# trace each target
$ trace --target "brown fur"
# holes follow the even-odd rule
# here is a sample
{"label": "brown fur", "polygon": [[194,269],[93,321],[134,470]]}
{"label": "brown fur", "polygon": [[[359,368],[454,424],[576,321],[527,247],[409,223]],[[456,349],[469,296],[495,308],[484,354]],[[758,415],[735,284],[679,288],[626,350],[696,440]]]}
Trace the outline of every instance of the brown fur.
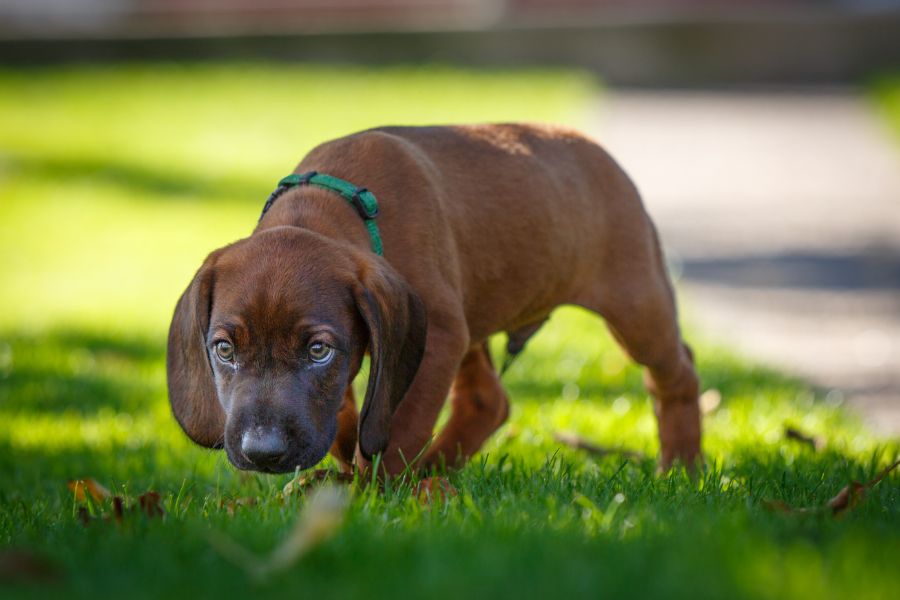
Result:
{"label": "brown fur", "polygon": [[[176,307],[169,339],[169,385],[174,413],[190,437],[207,446],[223,441],[231,459],[239,467],[252,468],[230,445],[229,434],[248,424],[282,423],[292,442],[309,445],[274,470],[293,470],[292,460],[305,467],[328,447],[346,465],[353,445],[362,466],[378,451],[388,472],[396,473],[431,442],[436,418],[450,392],[453,410],[449,423],[421,458],[420,466],[460,463],[473,454],[508,415],[508,400],[483,343],[494,332],[530,331],[562,303],[582,306],[603,316],[615,337],[634,360],[647,367],[646,383],[655,400],[664,468],[677,459],[692,463],[700,458],[698,382],[690,352],[680,338],[673,295],[654,228],[631,181],[602,148],[573,131],[524,125],[488,125],[448,127],[389,127],[363,132],[320,145],[294,171],[318,170],[366,187],[378,197],[381,213],[377,220],[384,242],[384,259],[372,254],[366,230],[356,212],[335,193],[309,186],[290,190],[273,205],[251,237],[211,254]],[[342,351],[333,366],[312,378],[296,376],[305,328],[328,325]],[[212,372],[219,368],[209,346],[213,330],[224,322],[241,324],[234,347],[247,365],[214,383]],[[357,419],[349,386],[367,347],[373,358],[368,390],[359,418],[360,444],[356,444]]]}

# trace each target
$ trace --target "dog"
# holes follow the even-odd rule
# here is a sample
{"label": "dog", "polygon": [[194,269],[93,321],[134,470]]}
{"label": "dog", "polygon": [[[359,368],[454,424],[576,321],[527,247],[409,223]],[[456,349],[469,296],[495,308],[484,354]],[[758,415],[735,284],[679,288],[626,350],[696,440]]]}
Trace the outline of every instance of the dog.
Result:
{"label": "dog", "polygon": [[[576,131],[528,124],[489,125],[375,128],[328,142],[313,149],[271,198],[253,234],[209,254],[176,305],[168,337],[167,376],[171,409],[187,436],[204,447],[223,448],[236,468],[275,473],[313,467],[330,451],[344,470],[370,468],[376,454],[386,474],[398,474],[414,462],[417,469],[462,465],[508,417],[509,401],[485,345],[489,335],[505,331],[515,352],[558,305],[572,304],[597,312],[629,356],[645,368],[645,383],[654,400],[661,450],[660,467],[667,470],[676,460],[690,466],[701,460],[698,380],[691,352],[679,333],[674,296],[655,229],[631,180],[604,149]],[[358,413],[351,385],[367,351],[372,361],[364,400]],[[453,413],[436,439],[434,425],[449,395]]]}

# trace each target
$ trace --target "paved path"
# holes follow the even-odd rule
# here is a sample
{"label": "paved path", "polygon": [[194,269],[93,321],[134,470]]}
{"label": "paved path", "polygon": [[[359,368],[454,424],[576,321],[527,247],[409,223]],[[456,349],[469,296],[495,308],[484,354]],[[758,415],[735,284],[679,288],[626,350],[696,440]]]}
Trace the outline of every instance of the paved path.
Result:
{"label": "paved path", "polygon": [[738,351],[786,371],[798,374],[853,406],[876,431],[889,436],[900,436],[900,145],[865,98],[849,93],[612,92],[604,96],[594,117],[594,133],[634,178],[660,230],[686,306],[685,318],[710,337],[733,345]]}

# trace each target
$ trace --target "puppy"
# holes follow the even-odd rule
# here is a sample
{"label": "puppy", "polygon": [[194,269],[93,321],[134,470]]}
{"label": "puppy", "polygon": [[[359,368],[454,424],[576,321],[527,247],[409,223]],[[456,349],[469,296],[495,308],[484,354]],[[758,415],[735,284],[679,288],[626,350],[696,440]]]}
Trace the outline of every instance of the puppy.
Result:
{"label": "puppy", "polygon": [[[645,367],[645,382],[655,401],[663,469],[678,459],[691,466],[700,456],[699,386],[690,351],[680,337],[673,294],[655,230],[630,179],[601,147],[574,131],[520,124],[377,128],[328,142],[314,149],[273,194],[252,236],[210,253],[177,303],[169,332],[167,362],[169,396],[174,415],[188,436],[202,446],[223,448],[235,467],[275,473],[313,467],[330,451],[347,470],[354,462],[365,469],[377,453],[387,474],[399,473],[415,458],[424,470],[436,464],[462,465],[507,418],[509,401],[486,349],[486,338],[497,331],[510,333],[510,349],[518,351],[557,305],[574,304],[598,313],[631,358]],[[368,386],[359,414],[350,385],[366,352],[372,357]],[[452,416],[436,439],[432,439],[435,422],[449,394]]]}

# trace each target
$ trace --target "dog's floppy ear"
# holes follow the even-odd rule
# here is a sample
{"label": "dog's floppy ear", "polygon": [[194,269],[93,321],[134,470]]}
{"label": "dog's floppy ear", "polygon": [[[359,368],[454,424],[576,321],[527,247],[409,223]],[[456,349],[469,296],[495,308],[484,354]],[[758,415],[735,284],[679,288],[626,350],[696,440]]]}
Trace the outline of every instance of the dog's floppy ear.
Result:
{"label": "dog's floppy ear", "polygon": [[185,432],[193,441],[205,447],[220,448],[223,444],[225,424],[225,413],[217,398],[211,366],[206,348],[206,340],[210,319],[212,290],[214,281],[214,264],[216,253],[212,253],[205,261],[177,303],[169,331],[166,363],[169,398],[174,416]]}
{"label": "dog's floppy ear", "polygon": [[359,445],[362,455],[367,459],[385,450],[388,441],[392,416],[412,382],[424,354],[427,325],[425,309],[420,298],[397,272],[379,260],[371,260],[354,289],[355,302],[369,333],[370,371],[367,390],[360,417],[359,432]]}

